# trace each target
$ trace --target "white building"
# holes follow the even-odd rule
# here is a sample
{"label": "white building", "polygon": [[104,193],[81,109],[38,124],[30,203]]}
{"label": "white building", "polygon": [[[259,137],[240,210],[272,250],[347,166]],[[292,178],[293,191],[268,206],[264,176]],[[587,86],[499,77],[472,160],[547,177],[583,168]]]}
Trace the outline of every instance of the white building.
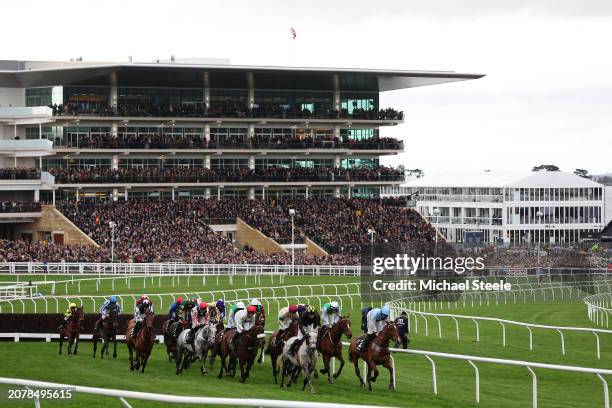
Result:
{"label": "white building", "polygon": [[[433,175],[409,181],[394,192],[404,195],[418,193],[413,196],[416,208],[451,242],[463,242],[466,231],[482,231],[484,242],[578,242],[588,233],[599,233],[612,216],[605,212],[605,198],[604,185],[569,173],[556,172],[477,172]],[[382,195],[394,195],[390,188]]]}

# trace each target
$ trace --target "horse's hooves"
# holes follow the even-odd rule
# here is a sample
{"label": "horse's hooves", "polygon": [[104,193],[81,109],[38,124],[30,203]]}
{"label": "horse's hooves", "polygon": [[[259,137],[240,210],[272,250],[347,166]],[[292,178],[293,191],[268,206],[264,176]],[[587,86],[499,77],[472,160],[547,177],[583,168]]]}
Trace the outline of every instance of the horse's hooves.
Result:
{"label": "horse's hooves", "polygon": [[316,390],[311,390],[310,393],[312,394],[316,394]]}
{"label": "horse's hooves", "polygon": [[393,385],[389,385],[389,390],[395,391],[395,386]]}
{"label": "horse's hooves", "polygon": [[334,384],[334,383],[333,379],[329,378],[328,381],[330,384]]}
{"label": "horse's hooves", "polygon": [[134,367],[130,367],[130,370],[133,371],[134,371]]}
{"label": "horse's hooves", "polygon": [[318,371],[322,374],[326,374],[327,372],[327,370],[325,369],[321,369]]}
{"label": "horse's hooves", "polygon": [[314,378],[317,379],[318,379],[318,373],[316,372],[314,372]]}
{"label": "horse's hooves", "polygon": [[365,384],[363,383],[360,384],[361,388],[365,388]]}
{"label": "horse's hooves", "polygon": [[117,358],[117,354],[113,354],[113,358]]}

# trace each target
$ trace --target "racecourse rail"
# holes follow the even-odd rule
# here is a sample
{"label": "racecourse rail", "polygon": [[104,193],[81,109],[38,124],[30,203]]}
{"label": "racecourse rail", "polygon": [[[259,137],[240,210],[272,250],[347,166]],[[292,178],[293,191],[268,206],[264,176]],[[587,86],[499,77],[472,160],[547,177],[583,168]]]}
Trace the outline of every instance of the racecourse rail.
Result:
{"label": "racecourse rail", "polygon": [[[376,408],[368,405],[325,403],[279,400],[270,400],[247,398],[225,398],[203,397],[195,397],[150,393],[122,390],[100,388],[65,384],[0,377],[0,384],[14,385],[24,387],[27,391],[33,388],[69,390],[78,393],[91,394],[101,396],[117,398],[124,408],[131,408],[131,405],[124,399],[126,398],[175,404],[217,405],[232,406],[244,406],[278,408],[307,408],[311,407],[318,408],[342,408],[361,407]],[[40,408],[40,398],[34,398],[34,404],[36,408]]]}
{"label": "racecourse rail", "polygon": [[[423,356],[431,363],[432,371],[432,387],[434,395],[438,395],[436,362],[432,357],[466,361],[473,368],[475,377],[475,402],[480,403],[480,372],[475,362],[524,367],[528,370],[532,378],[532,407],[537,408],[538,404],[538,384],[537,375],[534,369],[543,369],[568,372],[594,374],[601,381],[603,388],[603,402],[604,408],[610,408],[610,401],[608,384],[604,376],[612,375],[612,370],[595,368],[550,364],[516,360],[483,357],[421,350],[408,350],[393,348],[389,348],[390,352]],[[127,391],[109,390],[96,388],[56,384],[56,388],[76,387],[76,392],[88,392],[86,390],[95,390],[94,394],[116,397],[143,399],[148,398],[139,398],[139,395],[152,395],[156,398],[169,398],[164,400],[150,399],[156,401],[183,403],[209,403],[202,400],[191,400],[193,398],[204,398],[202,397],[177,397]],[[43,388],[55,388],[49,383],[17,379],[0,378],[0,383]],[[291,405],[283,405],[287,401],[267,401],[267,403],[272,404],[277,402],[282,405],[263,405],[254,404],[253,406],[278,407],[288,407],[317,406],[312,403],[297,403],[292,400]],[[20,337],[29,338],[45,338],[49,342],[52,334],[12,333],[17,342]],[[237,399],[235,404],[227,404],[221,401],[225,399],[211,399],[218,401],[214,404],[239,405],[251,405],[245,400]],[[344,405],[325,404],[320,406],[341,407]],[[178,400],[174,398],[186,398],[190,400]],[[343,345],[347,346],[351,344],[343,341]],[[363,372],[367,371],[364,363]],[[273,333],[266,330],[266,334]]]}
{"label": "racecourse rail", "polygon": [[589,319],[595,323],[601,326],[609,327],[609,321],[612,316],[612,293],[599,293],[584,298],[583,300],[586,305]]}

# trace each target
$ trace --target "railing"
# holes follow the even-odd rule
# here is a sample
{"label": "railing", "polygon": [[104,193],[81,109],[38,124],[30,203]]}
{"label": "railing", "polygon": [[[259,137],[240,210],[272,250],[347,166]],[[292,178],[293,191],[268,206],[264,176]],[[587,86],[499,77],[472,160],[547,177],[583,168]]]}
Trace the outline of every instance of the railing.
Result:
{"label": "railing", "polygon": [[0,264],[0,274],[100,274],[173,275],[179,274],[188,275],[231,275],[246,276],[273,275],[346,276],[360,276],[360,266],[324,265],[268,265],[246,264],[200,264],[174,263],[91,263],[69,262],[48,263],[36,262],[5,262]]}
{"label": "railing", "polygon": [[[483,357],[419,350],[409,350],[389,348],[389,352],[419,355],[424,356],[431,363],[432,369],[432,384],[434,394],[438,396],[436,363],[431,357],[437,357],[467,361],[474,370],[475,378],[475,399],[476,403],[480,403],[480,372],[477,365],[473,362],[491,363],[504,365],[525,367],[529,372],[532,378],[532,407],[537,408],[538,404],[538,386],[537,375],[533,369],[538,368],[560,371],[570,372],[595,374],[603,384],[603,396],[604,408],[610,408],[610,403],[608,385],[606,380],[602,375],[612,375],[612,370],[594,368],[549,364],[524,361]],[[363,373],[365,381],[366,366],[364,361]],[[343,342],[345,346],[351,343]]]}
{"label": "railing", "polygon": [[[272,310],[272,301],[276,306],[276,310],[291,303],[312,303],[316,301],[320,309],[324,303],[337,300],[342,308],[344,301],[350,302],[350,311],[360,302],[359,283],[293,285],[270,287],[242,288],[207,291],[188,291],[148,294],[159,310],[164,310],[164,300],[167,306],[178,297],[186,297],[196,295],[203,298],[213,300],[220,298],[224,299],[227,303],[234,303],[238,301],[249,301],[255,297],[264,302],[269,314]],[[58,313],[73,302],[97,314],[100,305],[112,294],[105,295],[48,295],[33,297],[0,300],[0,313],[25,313],[29,311],[36,313],[44,311],[44,313]],[[134,293],[122,294],[112,293],[124,309],[128,307],[126,302],[130,302],[134,308],[139,295]],[[148,279],[152,283],[154,277],[147,276],[142,278],[145,289]],[[186,276],[187,286],[189,286],[191,276]],[[180,276],[176,276],[177,284],[180,284]],[[175,277],[172,277],[172,285],[175,286]],[[204,279],[201,285],[205,286],[206,282]],[[126,279],[129,287],[131,280]],[[114,290],[114,278],[112,282]]]}
{"label": "railing", "polygon": [[612,320],[612,293],[601,293],[599,294],[595,294],[584,298],[583,300],[587,307],[588,318],[597,325],[609,327],[609,321]]}
{"label": "railing", "polygon": [[579,327],[555,326],[549,325],[535,324],[496,318],[450,314],[423,312],[395,306],[390,304],[393,312],[404,311],[408,314],[408,328],[410,331],[411,325],[410,316],[414,317],[414,332],[418,334],[418,321],[417,316],[421,316],[425,324],[425,336],[429,335],[428,322],[427,317],[432,317],[436,320],[438,329],[438,337],[442,339],[442,326],[440,318],[448,318],[453,320],[455,324],[455,331],[457,340],[460,340],[460,333],[459,320],[469,320],[475,325],[476,331],[476,341],[480,342],[480,327],[479,322],[485,321],[498,323],[502,328],[501,337],[502,346],[506,348],[506,325],[513,325],[523,327],[527,329],[529,333],[529,350],[533,351],[533,328],[550,330],[558,332],[560,336],[561,352],[564,356],[566,353],[564,332],[576,332],[591,333],[595,336],[596,344],[596,355],[599,360],[601,357],[600,334],[605,334],[612,335],[612,331],[608,330]]}
{"label": "railing", "polygon": [[[327,408],[374,407],[366,405],[323,403],[298,401],[294,400],[289,401],[283,400],[271,400],[248,398],[232,398],[200,397],[182,396],[112,389],[108,389],[74,385],[0,377],[0,384],[5,384],[24,387],[27,391],[33,388],[70,390],[72,392],[117,398],[124,408],[131,408],[131,406],[126,400],[126,398],[138,400],[142,400],[160,402],[168,404],[195,404],[204,406],[213,405],[236,406],[266,407],[275,408]],[[35,407],[40,407],[40,398],[34,398],[34,403]]]}

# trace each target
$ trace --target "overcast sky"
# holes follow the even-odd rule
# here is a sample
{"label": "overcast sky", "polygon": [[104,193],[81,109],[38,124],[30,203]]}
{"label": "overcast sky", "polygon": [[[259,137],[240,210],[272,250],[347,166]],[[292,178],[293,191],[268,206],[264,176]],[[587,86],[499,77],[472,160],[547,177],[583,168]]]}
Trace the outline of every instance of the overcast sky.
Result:
{"label": "overcast sky", "polygon": [[[81,56],[86,60],[126,61],[129,55],[137,61],[194,57],[229,58],[235,64],[318,66],[445,70],[487,74],[483,79],[383,93],[381,106],[392,106],[405,112],[406,124],[382,131],[383,135],[404,138],[407,152],[386,162],[424,169],[427,174],[446,171],[527,170],[537,164],[557,164],[564,172],[584,167],[594,173],[612,172],[612,57],[609,50],[612,37],[612,0],[479,0],[375,1],[369,0],[251,1],[160,1],[154,0],[56,1],[4,0],[0,59],[66,59]],[[293,25],[298,39],[291,40],[290,29]]]}

